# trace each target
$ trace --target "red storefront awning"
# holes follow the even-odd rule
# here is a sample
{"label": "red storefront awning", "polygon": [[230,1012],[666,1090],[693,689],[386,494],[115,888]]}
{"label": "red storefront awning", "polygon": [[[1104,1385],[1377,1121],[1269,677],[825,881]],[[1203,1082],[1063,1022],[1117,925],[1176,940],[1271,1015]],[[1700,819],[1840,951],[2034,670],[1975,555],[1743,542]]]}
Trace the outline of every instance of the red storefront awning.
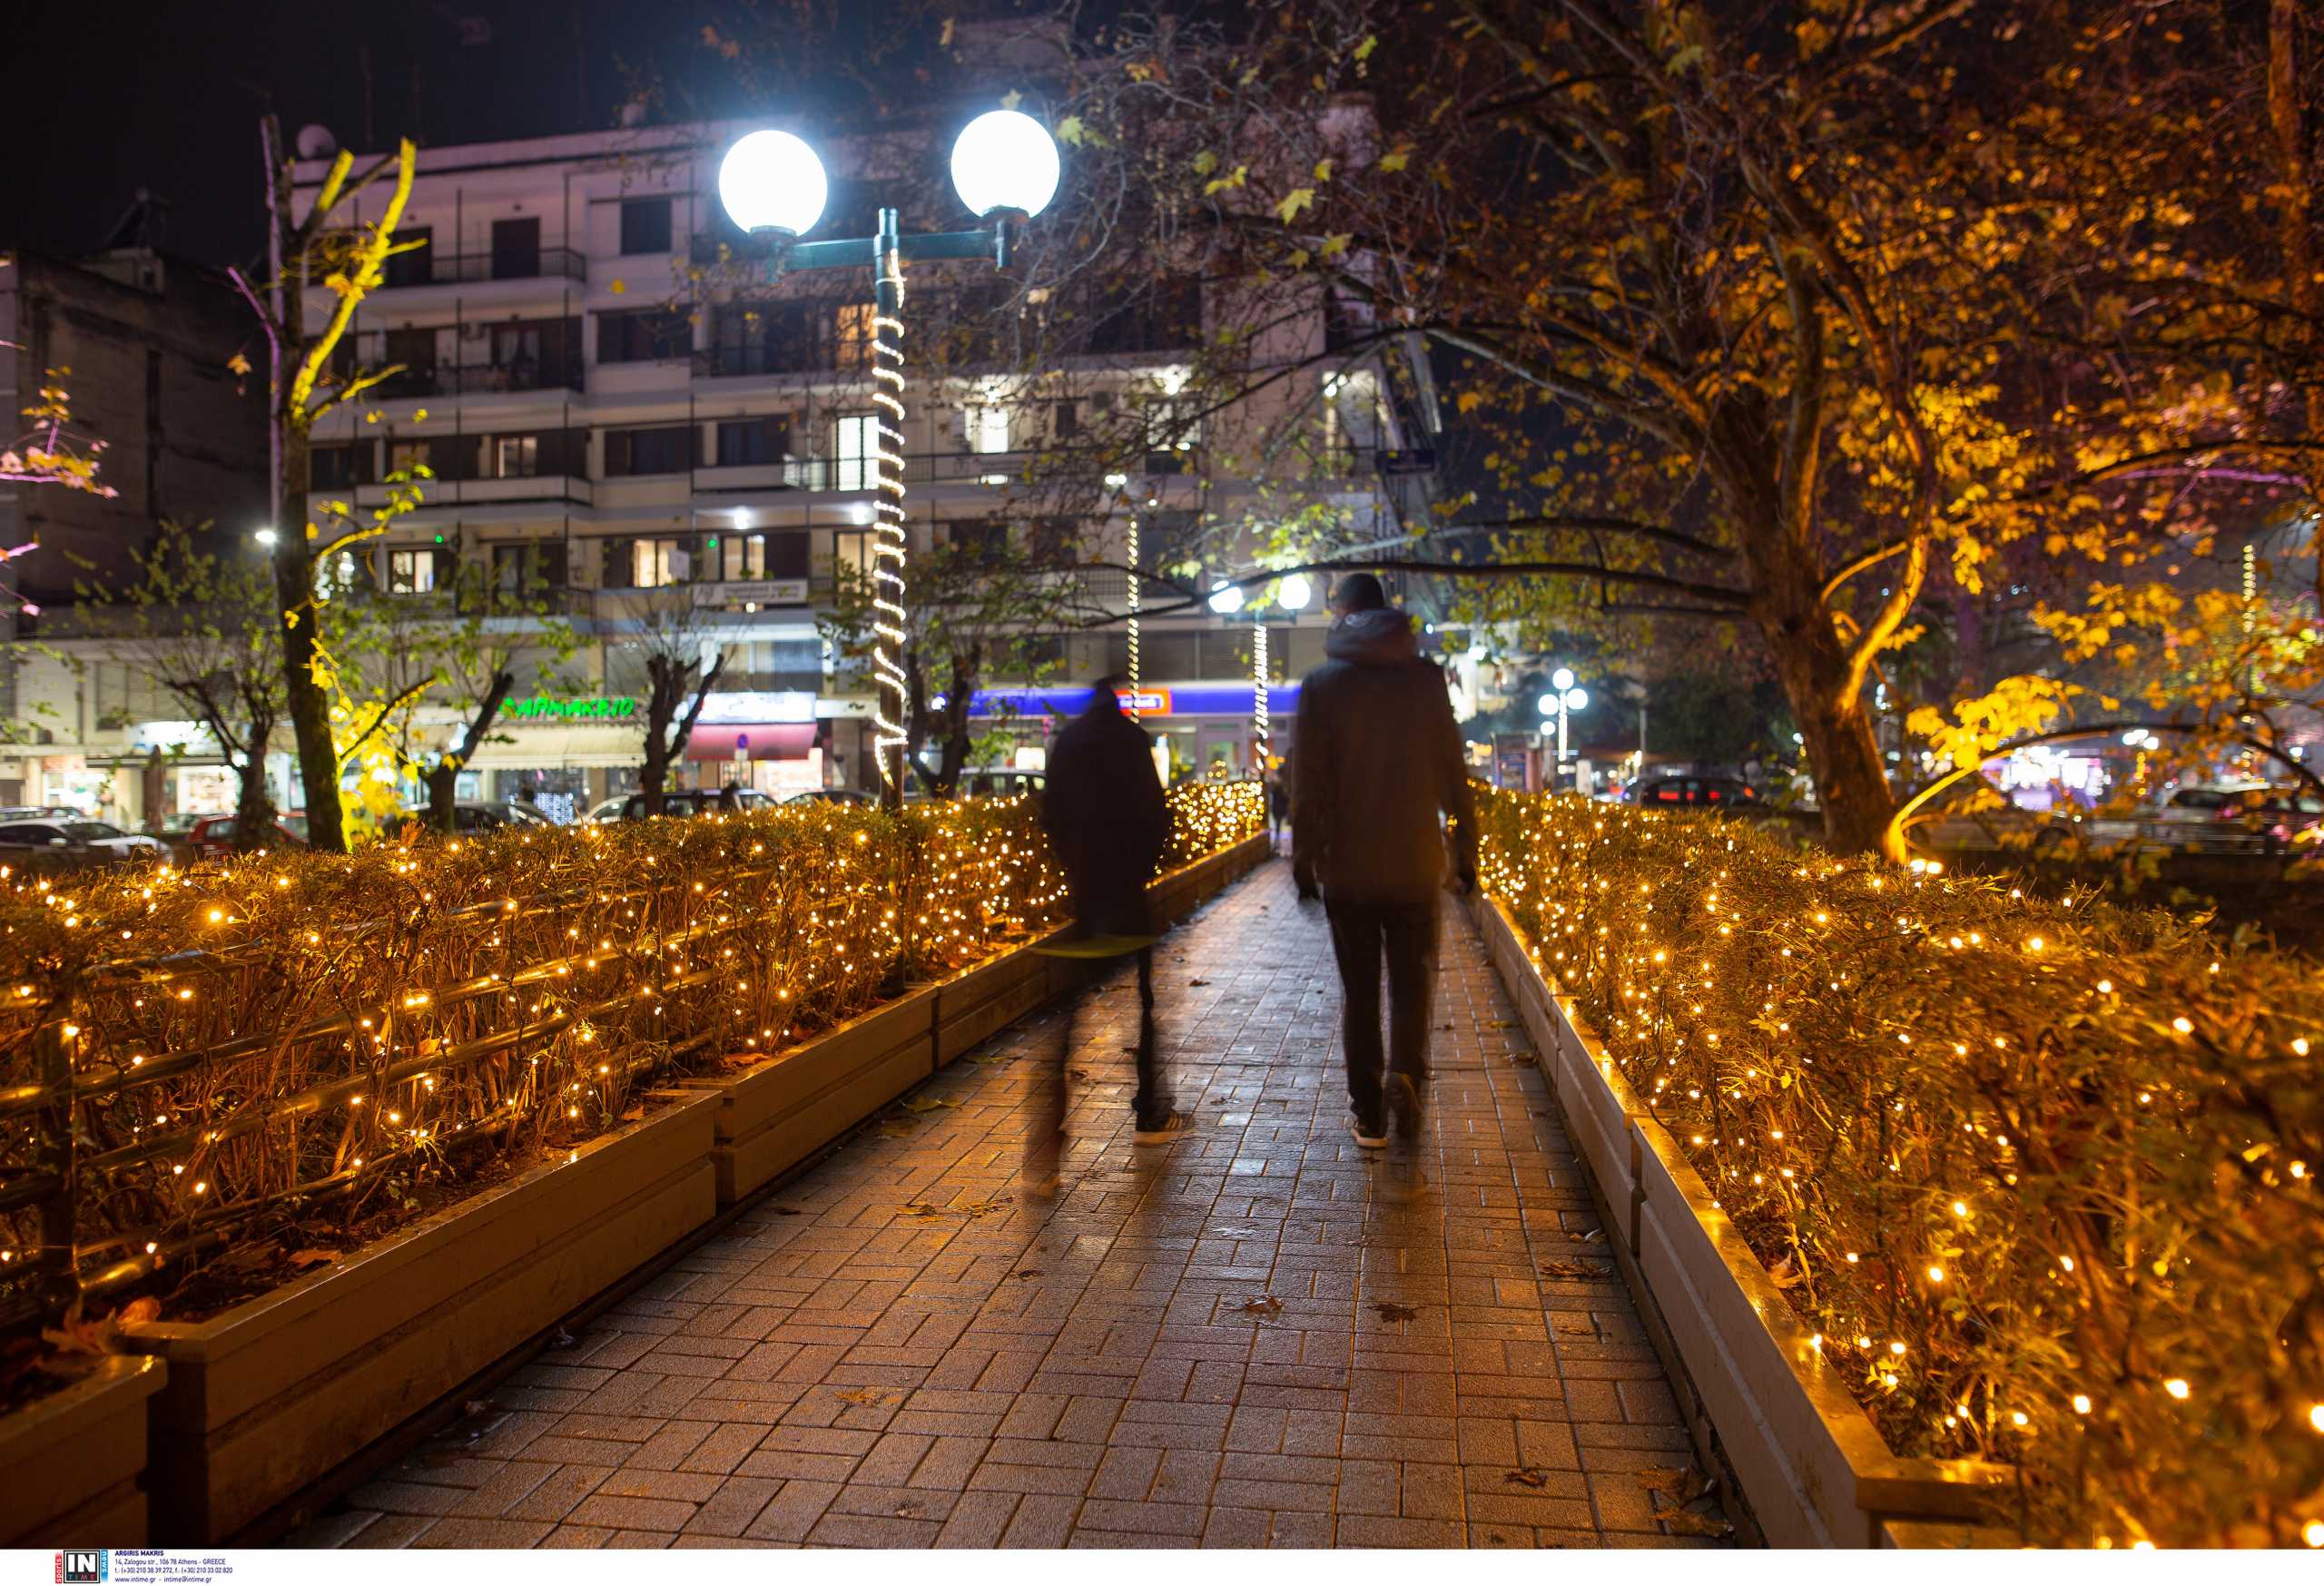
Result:
{"label": "red storefront awning", "polygon": [[767,724],[697,726],[689,738],[685,758],[695,761],[728,761],[735,757],[738,743],[746,743],[750,760],[805,759],[817,742],[818,726],[814,723]]}

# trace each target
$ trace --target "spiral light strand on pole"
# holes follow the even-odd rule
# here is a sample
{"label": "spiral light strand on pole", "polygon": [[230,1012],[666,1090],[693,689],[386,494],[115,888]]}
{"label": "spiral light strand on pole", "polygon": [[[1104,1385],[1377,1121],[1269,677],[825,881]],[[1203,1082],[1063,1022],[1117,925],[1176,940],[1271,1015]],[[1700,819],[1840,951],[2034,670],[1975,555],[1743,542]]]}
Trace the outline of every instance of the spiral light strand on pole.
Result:
{"label": "spiral light strand on pole", "polygon": [[1265,774],[1270,738],[1268,631],[1263,621],[1254,628],[1254,673],[1255,689],[1253,714],[1259,774]]}
{"label": "spiral light strand on pole", "polygon": [[1141,604],[1138,520],[1134,511],[1128,520],[1127,558],[1129,567],[1127,601],[1128,616],[1128,673],[1131,696],[1128,714],[1133,720],[1139,719],[1140,652],[1140,625],[1139,615]]}
{"label": "spiral light strand on pole", "polygon": [[878,640],[872,660],[880,694],[874,711],[875,741],[885,802],[892,807],[901,802],[903,754],[909,744],[904,724],[908,690],[900,655],[906,642],[905,577],[908,542],[905,507],[901,264],[895,211],[881,211],[872,350],[872,402],[879,410],[873,444],[876,530],[873,549],[873,630]]}

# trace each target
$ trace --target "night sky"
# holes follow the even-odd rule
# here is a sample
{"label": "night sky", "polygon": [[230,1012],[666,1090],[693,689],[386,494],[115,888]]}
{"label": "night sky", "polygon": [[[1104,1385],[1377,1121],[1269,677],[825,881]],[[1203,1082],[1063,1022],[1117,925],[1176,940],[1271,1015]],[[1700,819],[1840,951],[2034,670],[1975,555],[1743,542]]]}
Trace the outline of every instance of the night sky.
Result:
{"label": "night sky", "polygon": [[101,248],[142,184],[170,202],[166,250],[219,265],[253,255],[262,241],[259,117],[271,102],[291,135],[310,122],[328,125],[345,146],[363,151],[406,132],[426,145],[608,127],[642,72],[658,69],[693,92],[686,103],[714,113],[742,109],[744,101],[699,39],[710,8],[628,0],[397,0],[366,6],[251,0],[187,4],[168,0],[79,0],[50,10],[25,30],[9,94],[0,97],[0,140],[15,167],[0,206],[0,243],[74,255]]}

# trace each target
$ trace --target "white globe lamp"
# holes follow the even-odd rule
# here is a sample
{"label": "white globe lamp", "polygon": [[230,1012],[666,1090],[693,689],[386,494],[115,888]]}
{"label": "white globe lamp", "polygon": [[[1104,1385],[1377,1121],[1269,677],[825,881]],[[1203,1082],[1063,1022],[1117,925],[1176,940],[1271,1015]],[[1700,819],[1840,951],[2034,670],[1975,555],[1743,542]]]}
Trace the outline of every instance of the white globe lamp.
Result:
{"label": "white globe lamp", "polygon": [[1586,708],[1589,703],[1589,695],[1586,690],[1577,687],[1568,689],[1564,697],[1569,709],[1577,712]]}
{"label": "white globe lamp", "polygon": [[1537,700],[1537,709],[1544,718],[1555,715],[1559,711],[1561,700],[1560,695],[1554,693],[1546,693],[1540,695]]}
{"label": "white globe lamp", "polygon": [[1240,611],[1245,604],[1246,593],[1242,586],[1230,584],[1216,588],[1207,600],[1212,611],[1224,615],[1232,615]]}
{"label": "white globe lamp", "polygon": [[1571,688],[1575,683],[1575,675],[1570,668],[1561,666],[1553,671],[1551,679],[1553,687],[1561,692]]}
{"label": "white globe lamp", "polygon": [[1000,110],[979,116],[960,133],[951,154],[950,170],[957,192],[966,207],[981,219],[999,211],[1015,212],[1029,217],[1039,213],[1053,199],[1061,175],[1058,149],[1049,131],[1031,116],[1013,110]]}
{"label": "white globe lamp", "polygon": [[1293,574],[1281,580],[1277,587],[1277,602],[1285,610],[1295,611],[1304,610],[1313,598],[1313,586],[1310,580],[1303,575]]}
{"label": "white globe lamp", "polygon": [[822,164],[810,145],[791,133],[767,129],[748,133],[729,148],[719,169],[718,188],[721,202],[736,226],[747,232],[777,231],[797,236],[810,231],[821,217],[828,198],[828,181]]}

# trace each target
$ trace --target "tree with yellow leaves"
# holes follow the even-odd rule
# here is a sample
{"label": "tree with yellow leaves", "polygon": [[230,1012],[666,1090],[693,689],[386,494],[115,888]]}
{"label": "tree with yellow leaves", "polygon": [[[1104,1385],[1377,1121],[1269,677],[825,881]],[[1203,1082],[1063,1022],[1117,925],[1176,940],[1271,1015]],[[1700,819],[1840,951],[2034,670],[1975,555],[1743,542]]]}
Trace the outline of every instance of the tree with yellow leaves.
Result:
{"label": "tree with yellow leaves", "polygon": [[[1932,581],[1976,596],[2010,555],[2113,554],[2154,542],[2192,471],[2279,462],[2309,444],[2303,415],[2231,400],[2232,365],[2288,333],[2278,322],[2229,328],[2223,303],[2172,309],[2175,363],[2145,346],[2136,282],[2182,254],[2199,209],[2152,185],[2189,137],[2136,111],[2139,85],[2112,79],[2102,139],[2087,127],[2098,86],[2077,74],[2104,50],[2075,5],[1801,0],[1748,7],[1614,0],[1452,0],[1405,8],[1371,0],[1320,0],[1220,29],[1125,23],[1081,68],[1071,107],[1078,182],[1137,190],[1123,209],[1217,279],[1263,283],[1262,305],[1321,292],[1343,320],[1431,341],[1457,382],[1455,411],[1489,438],[1494,479],[1523,509],[1449,556],[1572,616],[1738,625],[1757,635],[1784,686],[1820,796],[1828,841],[1846,852],[1887,843],[1896,802],[1868,704],[1888,655],[1925,626]],[[1300,378],[1281,360],[1246,379]]]}
{"label": "tree with yellow leaves", "polygon": [[[408,139],[359,178],[353,176],[353,155],[340,151],[303,217],[294,213],[295,163],[271,113],[261,124],[268,174],[269,278],[255,283],[235,271],[233,278],[265,330],[269,355],[274,497],[272,566],[284,629],[282,645],[289,716],[294,730],[311,843],[327,852],[343,852],[348,842],[340,794],[341,755],[335,729],[336,664],[320,636],[320,605],[330,597],[330,574],[349,549],[382,533],[393,512],[359,514],[347,503],[310,501],[308,489],[310,436],[317,420],[399,371],[394,367],[337,377],[332,360],[364,298],[382,282],[386,260],[404,248],[393,240],[413,185],[417,151]],[[376,218],[348,225],[331,218],[375,182],[389,182],[389,194]],[[308,290],[327,289],[336,300],[320,326],[310,321]]]}

